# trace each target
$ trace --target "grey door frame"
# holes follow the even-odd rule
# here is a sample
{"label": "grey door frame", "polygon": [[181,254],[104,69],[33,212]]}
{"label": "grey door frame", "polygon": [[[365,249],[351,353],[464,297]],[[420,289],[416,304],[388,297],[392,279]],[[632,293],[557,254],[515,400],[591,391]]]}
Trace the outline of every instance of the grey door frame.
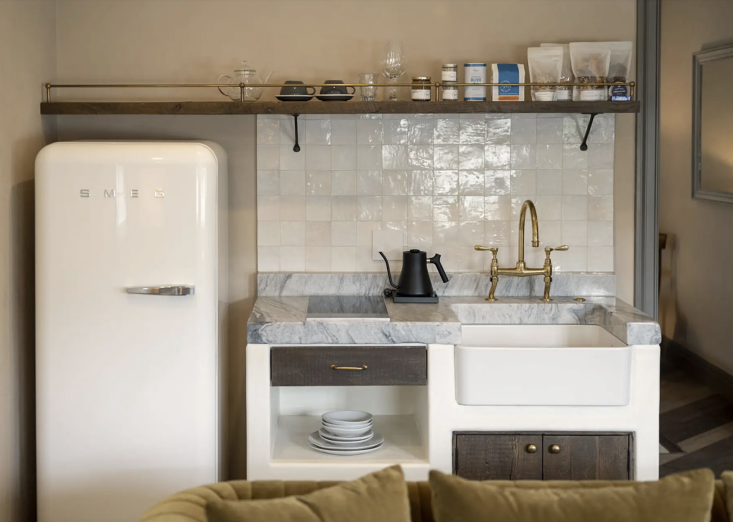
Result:
{"label": "grey door frame", "polygon": [[659,222],[659,106],[661,14],[661,0],[637,0],[637,95],[641,103],[641,111],[637,119],[636,152],[635,257],[635,306],[655,318],[658,318]]}

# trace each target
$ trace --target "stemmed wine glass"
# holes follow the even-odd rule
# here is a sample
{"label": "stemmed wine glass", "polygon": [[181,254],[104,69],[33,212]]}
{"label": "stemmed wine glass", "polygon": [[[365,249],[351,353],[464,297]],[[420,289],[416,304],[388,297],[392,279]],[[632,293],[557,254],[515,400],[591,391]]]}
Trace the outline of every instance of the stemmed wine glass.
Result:
{"label": "stemmed wine glass", "polygon": [[[392,84],[396,83],[405,72],[406,66],[406,60],[403,47],[402,42],[398,41],[390,41],[387,45],[385,55],[381,62],[383,74],[388,80]],[[397,87],[392,85],[389,89],[388,98],[391,101],[397,101]]]}

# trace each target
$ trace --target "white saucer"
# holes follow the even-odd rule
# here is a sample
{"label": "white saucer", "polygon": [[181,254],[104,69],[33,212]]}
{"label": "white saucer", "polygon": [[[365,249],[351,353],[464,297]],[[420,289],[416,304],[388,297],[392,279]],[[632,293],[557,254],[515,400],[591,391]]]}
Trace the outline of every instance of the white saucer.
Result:
{"label": "white saucer", "polygon": [[321,448],[312,444],[308,445],[314,450],[323,453],[340,456],[354,456],[363,454],[375,451],[381,448],[381,444],[377,446],[368,449],[364,449],[349,451],[341,451],[326,449]]}
{"label": "white saucer", "polygon": [[360,426],[373,423],[373,415],[367,412],[354,410],[342,410],[340,411],[334,411],[326,413],[321,416],[323,422],[333,425],[356,426]]}
{"label": "white saucer", "polygon": [[310,434],[308,439],[310,444],[319,448],[339,452],[346,452],[357,451],[375,448],[381,446],[384,441],[384,437],[378,433],[374,433],[373,438],[359,443],[350,445],[347,447],[330,442],[322,438],[317,431]]}
{"label": "white saucer", "polygon": [[328,441],[339,442],[365,442],[373,438],[374,432],[372,431],[364,435],[359,436],[355,437],[346,437],[334,435],[322,428],[318,432],[321,437],[322,438]]}

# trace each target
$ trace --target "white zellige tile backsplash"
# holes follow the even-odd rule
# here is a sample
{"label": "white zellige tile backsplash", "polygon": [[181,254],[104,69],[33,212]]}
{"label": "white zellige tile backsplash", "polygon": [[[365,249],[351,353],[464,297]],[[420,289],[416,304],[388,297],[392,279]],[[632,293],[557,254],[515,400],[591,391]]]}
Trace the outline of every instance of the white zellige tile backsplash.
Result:
{"label": "white zellige tile backsplash", "polygon": [[[384,271],[384,263],[372,259],[373,232],[383,230],[401,231],[404,248],[418,248],[443,255],[445,270],[471,272],[489,270],[490,255],[473,250],[475,244],[498,246],[501,266],[514,266],[517,255],[519,211],[524,200],[534,200],[539,215],[541,247],[568,244],[571,250],[552,254],[557,271],[613,272],[613,221],[614,115],[597,116],[586,153],[578,149],[589,118],[583,115],[537,114],[411,115],[309,115],[299,118],[300,153],[293,152],[294,124],[291,116],[257,116],[257,155],[258,271],[355,272]],[[544,250],[530,247],[531,230],[528,222],[526,260],[532,266],[542,266]]]}

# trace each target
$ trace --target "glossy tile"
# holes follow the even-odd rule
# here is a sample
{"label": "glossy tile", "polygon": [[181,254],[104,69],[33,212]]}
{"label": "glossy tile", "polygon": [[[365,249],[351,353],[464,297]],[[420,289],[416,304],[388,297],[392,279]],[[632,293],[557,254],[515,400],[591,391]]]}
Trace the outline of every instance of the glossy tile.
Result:
{"label": "glossy tile", "polygon": [[460,195],[467,196],[483,196],[485,192],[485,174],[483,170],[461,170],[459,173],[459,186],[458,190]]}
{"label": "glossy tile", "polygon": [[407,118],[402,118],[400,119],[386,119],[382,121],[383,127],[383,143],[386,145],[403,145],[408,143],[408,122]]}
{"label": "glossy tile", "polygon": [[612,221],[588,221],[588,246],[614,246],[614,226]]}
{"label": "glossy tile", "polygon": [[437,170],[457,170],[459,165],[459,149],[458,145],[434,145],[434,168]]}
{"label": "glossy tile", "polygon": [[460,119],[459,136],[460,144],[486,144],[486,124],[485,120],[470,120]]}
{"label": "glossy tile", "polygon": [[[301,154],[305,154],[305,164],[306,170],[329,170],[331,167],[331,148],[328,146],[318,146],[314,145],[306,148]],[[312,120],[316,122],[320,120]]]}
{"label": "glossy tile", "polygon": [[609,195],[603,196],[588,196],[588,219],[592,221],[613,221],[613,196]]}
{"label": "glossy tile", "polygon": [[325,247],[331,245],[331,222],[330,221],[306,221],[305,226],[305,243],[306,247]]}
{"label": "glossy tile", "polygon": [[527,195],[532,196],[532,200],[536,192],[536,171],[532,170],[512,170],[510,173],[510,195]]}
{"label": "glossy tile", "polygon": [[[537,144],[537,168],[540,169],[550,170],[561,169],[563,168],[563,144]],[[536,120],[540,122],[544,120]]]}
{"label": "glossy tile", "polygon": [[279,195],[280,191],[280,171],[257,171],[257,196],[270,196]]}
{"label": "glossy tile", "polygon": [[593,272],[614,272],[614,249],[610,246],[592,246],[588,247],[587,260],[587,270]]}
{"label": "glossy tile", "polygon": [[292,222],[284,221],[279,222],[281,226],[280,235],[280,245],[285,246],[305,246],[306,228],[306,221],[296,221]]}
{"label": "glossy tile", "polygon": [[433,221],[459,221],[459,215],[458,196],[433,196]]}
{"label": "glossy tile", "polygon": [[588,221],[562,221],[562,238],[561,242],[570,246],[588,246]]}
{"label": "glossy tile", "polygon": [[487,196],[484,198],[485,208],[485,219],[488,221],[509,221],[511,218],[511,196],[505,196]]}
{"label": "glossy tile", "polygon": [[404,170],[396,170],[394,171],[384,171],[382,178],[382,194],[391,196],[396,195],[408,195],[408,184],[409,172]]}
{"label": "glossy tile", "polygon": [[408,138],[407,143],[411,145],[428,145],[433,143],[434,129],[434,119],[430,119],[410,117],[408,120]]}
{"label": "glossy tile", "polygon": [[351,195],[356,195],[357,191],[357,175],[356,171],[336,171],[332,171],[331,188],[331,194],[340,196]]}
{"label": "glossy tile", "polygon": [[485,173],[485,196],[491,196],[510,195],[510,187],[511,171],[507,170],[487,170]]}
{"label": "glossy tile", "polygon": [[537,119],[517,119],[512,121],[511,136],[511,144],[533,144],[537,143]]}
{"label": "glossy tile", "polygon": [[305,270],[305,247],[301,246],[280,246],[280,270],[287,272],[301,272]]}
{"label": "glossy tile", "polygon": [[484,170],[485,159],[484,155],[485,151],[485,145],[459,145],[459,170]]}
{"label": "glossy tile", "polygon": [[356,170],[356,145],[331,145],[331,168],[335,170]]}
{"label": "glossy tile", "polygon": [[408,158],[410,169],[432,169],[434,164],[434,151],[432,145],[408,145]]}
{"label": "glossy tile", "polygon": [[560,195],[538,195],[534,201],[537,209],[538,216],[543,225],[543,229],[546,221],[562,220],[562,203]]}
{"label": "glossy tile", "polygon": [[357,221],[381,221],[382,217],[382,196],[357,196]]}
{"label": "glossy tile", "polygon": [[305,249],[305,270],[308,272],[329,272],[331,269],[331,247],[316,246],[312,247],[308,246]]}
{"label": "glossy tile", "polygon": [[257,118],[257,145],[280,145],[280,135],[279,120]]}
{"label": "glossy tile", "polygon": [[433,196],[410,196],[408,199],[408,220],[413,221],[432,221],[433,217],[433,212],[432,208],[433,204]]}
{"label": "glossy tile", "polygon": [[362,145],[381,145],[383,142],[383,122],[380,120],[358,120],[356,123],[356,143]]}
{"label": "glossy tile", "polygon": [[331,246],[356,246],[356,222],[346,221],[342,222],[331,222]]}
{"label": "glossy tile", "polygon": [[357,201],[356,196],[332,196],[331,201],[332,221],[356,221],[357,217]]}
{"label": "glossy tile", "polygon": [[[333,120],[331,123],[331,145],[353,145],[359,143],[357,139],[358,129],[359,124],[365,121],[377,123],[381,131],[381,120]],[[375,143],[381,143],[381,132],[380,133],[380,141]]]}
{"label": "glossy tile", "polygon": [[563,194],[572,195],[586,195],[588,192],[588,172],[583,170],[563,170]]}
{"label": "glossy tile", "polygon": [[613,170],[590,170],[588,176],[588,195],[613,195]]}
{"label": "glossy tile", "polygon": [[293,145],[280,145],[280,152],[279,167],[280,171],[295,170],[305,170],[306,146],[302,147],[301,152],[294,152],[292,146]]}
{"label": "glossy tile", "polygon": [[407,208],[408,200],[407,196],[382,196],[382,221],[407,221]]}
{"label": "glossy tile", "polygon": [[433,195],[458,195],[459,172],[456,170],[435,170],[433,178]]}
{"label": "glossy tile", "polygon": [[322,120],[305,120],[306,125],[305,140],[306,145],[331,145],[331,125],[332,123],[330,119],[324,119]]}
{"label": "glossy tile", "polygon": [[374,171],[383,169],[383,151],[381,145],[357,145],[357,170],[370,170]]}
{"label": "glossy tile", "polygon": [[511,142],[511,130],[512,132],[511,118],[498,119],[486,120],[486,144],[499,145],[509,145]]}
{"label": "glossy tile", "polygon": [[563,143],[563,118],[538,118],[536,122],[536,135],[538,144],[559,144]]}
{"label": "glossy tile", "polygon": [[460,144],[460,119],[452,119],[439,117],[435,119],[434,132],[434,145],[451,144]]}
{"label": "glossy tile", "polygon": [[558,195],[562,194],[563,176],[563,172],[559,170],[538,170],[536,179],[537,185],[537,195]]}
{"label": "glossy tile", "polygon": [[305,171],[282,171],[280,174],[280,195],[305,195]]}
{"label": "glossy tile", "polygon": [[330,270],[336,272],[352,272],[356,270],[356,246],[352,247],[331,247],[331,266]]}
{"label": "glossy tile", "polygon": [[383,172],[380,170],[374,170],[370,171],[357,171],[357,195],[382,195],[382,184]]}
{"label": "glossy tile", "polygon": [[408,194],[411,195],[418,196],[433,195],[433,174],[432,170],[413,170],[409,172]]}
{"label": "glossy tile", "polygon": [[306,174],[306,186],[305,184],[306,195],[331,195],[331,178],[332,174],[329,169],[326,171],[307,171]]}
{"label": "glossy tile", "polygon": [[280,246],[280,221],[259,221],[257,229],[257,243],[259,247],[268,246]]}
{"label": "glossy tile", "polygon": [[408,149],[407,145],[384,145],[382,148],[382,168],[385,170],[409,170]]}
{"label": "glossy tile", "polygon": [[495,169],[510,169],[512,152],[511,147],[507,145],[487,145],[485,148],[485,164],[486,168]]}
{"label": "glossy tile", "polygon": [[484,221],[485,207],[484,196],[459,196],[459,219],[461,222],[470,221]]}
{"label": "glossy tile", "polygon": [[511,145],[511,163],[510,165],[512,169],[537,169],[537,145],[532,144]]}

